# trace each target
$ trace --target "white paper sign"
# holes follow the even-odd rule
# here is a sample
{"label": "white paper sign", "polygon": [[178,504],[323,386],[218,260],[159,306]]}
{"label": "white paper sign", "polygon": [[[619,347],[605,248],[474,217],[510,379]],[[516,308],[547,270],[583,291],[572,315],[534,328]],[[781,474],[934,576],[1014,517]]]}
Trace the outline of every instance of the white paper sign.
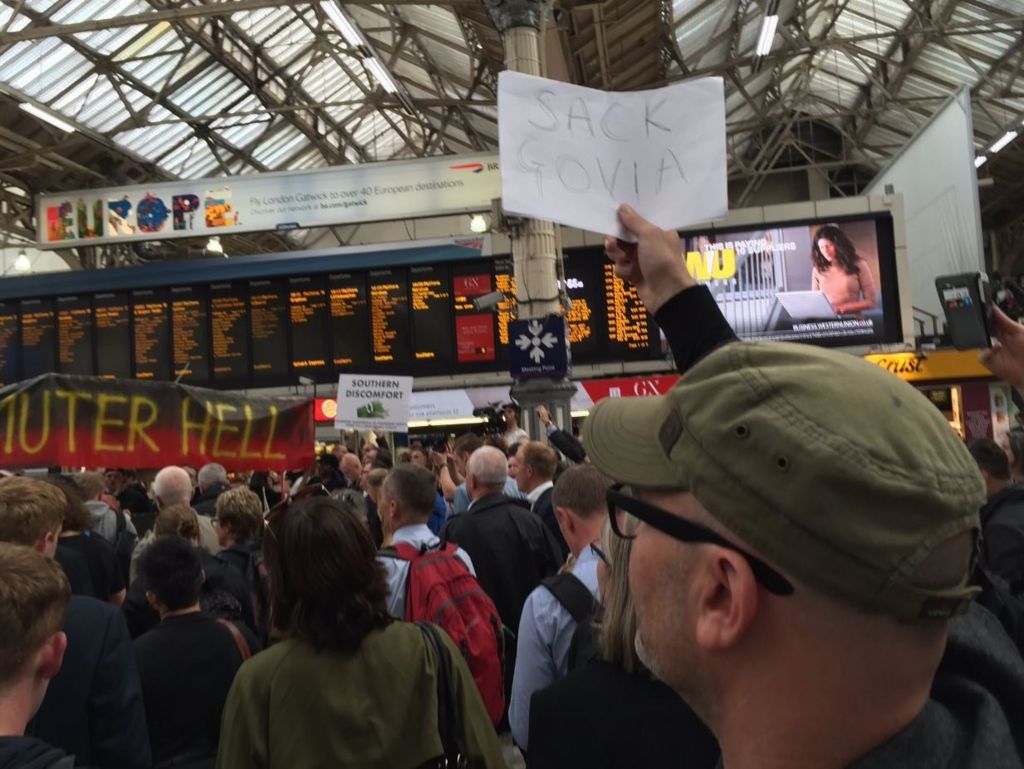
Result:
{"label": "white paper sign", "polygon": [[724,91],[722,78],[706,78],[649,91],[605,92],[504,70],[499,77],[499,135],[503,207],[507,213],[546,219],[596,232],[624,236],[615,211],[624,202],[664,229],[676,228],[720,218],[728,212]]}
{"label": "white paper sign", "polygon": [[408,432],[409,411],[413,381],[413,376],[352,375],[341,374],[339,379],[335,428],[351,430],[377,430],[399,432]]}

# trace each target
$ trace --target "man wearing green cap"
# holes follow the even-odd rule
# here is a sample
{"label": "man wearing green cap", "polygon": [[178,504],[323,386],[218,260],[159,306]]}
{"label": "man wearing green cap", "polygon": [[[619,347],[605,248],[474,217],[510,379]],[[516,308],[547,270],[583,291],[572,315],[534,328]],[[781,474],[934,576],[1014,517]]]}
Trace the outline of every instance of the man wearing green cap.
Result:
{"label": "man wearing green cap", "polygon": [[625,227],[637,236],[637,246],[605,242],[617,274],[633,283],[667,335],[685,378],[664,397],[602,400],[583,426],[584,445],[594,465],[624,485],[607,493],[614,531],[627,532],[626,517],[639,519],[629,565],[638,618],[637,650],[654,673],[679,692],[712,729],[722,746],[724,767],[1021,767],[1024,664],[994,618],[970,603],[977,590],[968,583],[977,548],[979,506],[985,496],[973,459],[937,410],[911,386],[854,356],[800,345],[735,342],[708,293],[687,275],[676,233],[661,231],[625,206],[619,213]]}

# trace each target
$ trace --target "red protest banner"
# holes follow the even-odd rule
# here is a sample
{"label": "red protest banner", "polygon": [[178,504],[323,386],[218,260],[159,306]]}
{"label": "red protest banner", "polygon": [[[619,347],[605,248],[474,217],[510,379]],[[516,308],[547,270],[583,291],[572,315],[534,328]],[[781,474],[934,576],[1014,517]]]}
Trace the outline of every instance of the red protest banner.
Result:
{"label": "red protest banner", "polygon": [[314,448],[313,402],[299,397],[252,397],[176,384],[48,374],[0,389],[0,467],[68,466],[158,468],[173,464],[201,465],[212,461],[237,470],[306,466]]}

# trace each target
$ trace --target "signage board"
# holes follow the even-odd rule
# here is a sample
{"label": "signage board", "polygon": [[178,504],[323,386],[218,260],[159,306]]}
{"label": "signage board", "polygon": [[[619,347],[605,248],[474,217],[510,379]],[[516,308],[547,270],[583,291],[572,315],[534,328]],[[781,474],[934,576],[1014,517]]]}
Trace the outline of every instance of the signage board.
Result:
{"label": "signage board", "polygon": [[542,378],[556,378],[565,376],[569,369],[569,351],[567,343],[566,324],[563,316],[550,315],[540,319],[512,321],[509,325],[509,337],[510,373],[516,379]]}
{"label": "signage board", "polygon": [[48,374],[0,388],[0,421],[7,439],[0,441],[0,467],[72,466],[158,468],[170,464],[200,466],[214,461],[229,469],[290,468],[306,465],[313,440],[312,403],[306,398],[246,396],[178,384],[132,380],[105,380],[95,377]]}
{"label": "signage board", "polygon": [[496,154],[474,154],[332,167],[314,170],[179,181],[43,194],[37,197],[38,246],[44,249],[191,237],[195,238],[246,232],[295,229],[490,210],[492,200],[500,196],[500,173]]}
{"label": "signage board", "polygon": [[895,239],[891,214],[879,213],[832,219],[821,218],[683,233],[682,241],[687,267],[698,281],[707,284],[725,317],[741,339],[805,342],[825,346],[858,346],[903,342],[896,269]]}
{"label": "signage board", "polygon": [[334,421],[336,429],[406,432],[409,415],[413,378],[408,376],[384,376],[364,374],[341,374],[339,378],[336,416]]}
{"label": "signage board", "polygon": [[914,352],[865,355],[865,360],[875,364],[909,382],[954,381],[970,379],[991,378],[993,374],[978,361],[979,350],[958,351],[950,350],[938,350],[925,353]]}

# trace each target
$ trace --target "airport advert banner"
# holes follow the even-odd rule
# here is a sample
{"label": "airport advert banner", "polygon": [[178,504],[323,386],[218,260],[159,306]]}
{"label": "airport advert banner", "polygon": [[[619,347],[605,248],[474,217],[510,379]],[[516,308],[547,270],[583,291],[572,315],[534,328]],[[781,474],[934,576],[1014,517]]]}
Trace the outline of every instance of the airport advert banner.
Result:
{"label": "airport advert banner", "polygon": [[489,210],[492,200],[501,196],[497,154],[478,154],[333,167],[311,171],[245,175],[216,179],[188,180],[47,194],[37,196],[39,248],[56,248],[188,237],[206,237],[247,232],[297,229]]}
{"label": "airport advert banner", "polygon": [[807,342],[828,346],[852,346],[902,342],[892,218],[885,214],[831,220],[815,220],[703,233],[683,233],[683,243],[688,270],[702,283],[707,285],[732,328],[742,339]]}

